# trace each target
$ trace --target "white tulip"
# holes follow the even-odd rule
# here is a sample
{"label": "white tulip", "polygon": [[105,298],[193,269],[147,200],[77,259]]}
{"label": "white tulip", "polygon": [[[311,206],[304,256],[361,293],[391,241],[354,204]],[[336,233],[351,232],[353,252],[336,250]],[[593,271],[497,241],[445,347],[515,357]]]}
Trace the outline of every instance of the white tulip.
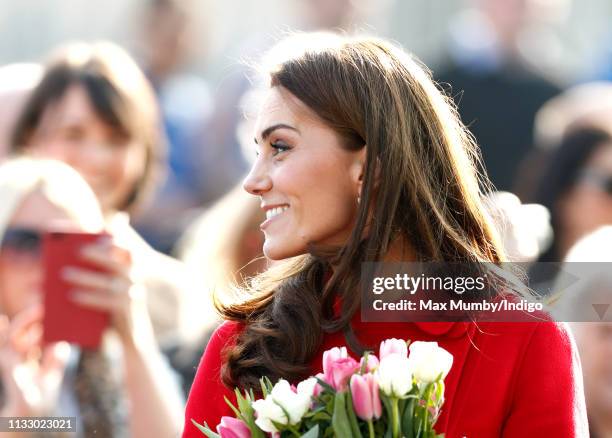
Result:
{"label": "white tulip", "polygon": [[256,418],[255,422],[257,426],[265,432],[278,432],[278,429],[274,426],[273,421],[279,424],[287,424],[287,418],[281,407],[275,402],[271,396],[269,396],[264,399],[257,400],[253,402],[252,406],[256,413]]}
{"label": "white tulip", "polygon": [[403,397],[412,387],[412,375],[411,362],[405,357],[396,353],[386,355],[380,362],[380,364],[375,374],[377,378],[379,387],[386,395],[394,397]]}
{"label": "white tulip", "polygon": [[446,377],[453,363],[453,356],[446,350],[438,346],[437,342],[424,342],[418,341],[410,344],[410,352],[408,360],[410,361],[412,370],[415,378],[421,383],[432,383],[441,374],[443,379]]}
{"label": "white tulip", "polygon": [[293,390],[288,382],[283,379],[279,380],[274,386],[270,394],[264,400],[258,400],[253,403],[253,407],[257,415],[256,423],[264,432],[278,432],[272,421],[284,425],[294,425],[299,423],[310,407],[317,381],[314,377],[298,383],[297,392]]}
{"label": "white tulip", "polygon": [[308,397],[312,397],[315,391],[316,386],[318,383],[317,379],[313,377],[312,377],[300,382],[297,386],[297,393]]}

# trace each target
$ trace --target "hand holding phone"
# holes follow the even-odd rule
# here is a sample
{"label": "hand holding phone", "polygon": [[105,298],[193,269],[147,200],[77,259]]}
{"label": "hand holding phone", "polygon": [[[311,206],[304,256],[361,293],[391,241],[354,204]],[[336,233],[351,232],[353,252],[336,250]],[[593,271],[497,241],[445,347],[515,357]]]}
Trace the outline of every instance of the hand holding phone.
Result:
{"label": "hand holding phone", "polygon": [[75,284],[66,276],[66,270],[73,269],[83,270],[89,272],[93,275],[108,275],[108,270],[98,264],[90,261],[83,257],[82,252],[85,245],[92,244],[105,237],[104,234],[69,232],[50,232],[43,235],[43,257],[45,276],[43,285],[44,295],[44,302],[43,337],[45,342],[67,341],[88,348],[99,348],[103,331],[109,326],[109,315],[108,311],[83,306],[74,301],[72,295],[75,291]]}

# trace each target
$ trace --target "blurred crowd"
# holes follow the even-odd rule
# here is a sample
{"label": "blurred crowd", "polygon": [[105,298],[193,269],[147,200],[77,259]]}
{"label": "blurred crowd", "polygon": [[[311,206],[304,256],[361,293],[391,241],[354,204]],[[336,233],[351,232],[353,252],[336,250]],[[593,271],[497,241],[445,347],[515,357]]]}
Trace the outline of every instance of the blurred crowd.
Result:
{"label": "blurred crowd", "polygon": [[[196,40],[192,20],[198,1],[147,0],[139,14],[139,45],[130,51],[111,41],[81,41],[62,44],[42,59],[29,59],[0,67],[0,306],[0,416],[77,415],[82,436],[177,436],[180,432],[184,402],[209,335],[218,323],[212,293],[229,292],[269,265],[262,255],[261,212],[258,201],[240,188],[252,154],[252,116],[260,84],[243,62],[220,84],[209,83],[202,72],[190,70]],[[450,21],[443,58],[433,67],[433,75],[450,97],[481,148],[481,164],[497,191],[490,194],[491,212],[498,221],[510,259],[523,262],[609,262],[612,258],[612,89],[609,48],[602,47],[600,61],[569,80],[553,72],[545,54],[559,48],[549,30],[551,17],[563,15],[554,8],[568,8],[568,0],[467,0]],[[43,276],[42,234],[68,225],[72,231],[106,232],[100,241],[87,246],[83,256],[100,269],[71,269],[65,272],[67,281],[80,291],[71,298],[80,305],[110,313],[111,327],[98,351],[63,344],[45,345],[41,340]],[[612,437],[612,322],[578,322],[571,323],[581,355],[591,430],[593,437]],[[368,24],[366,0],[299,0],[290,23],[292,29],[377,33]],[[240,47],[240,58],[252,60],[273,44],[272,34],[250,36]],[[612,282],[594,299],[589,288],[580,291],[579,299],[612,305]],[[611,309],[600,317],[612,321]]]}

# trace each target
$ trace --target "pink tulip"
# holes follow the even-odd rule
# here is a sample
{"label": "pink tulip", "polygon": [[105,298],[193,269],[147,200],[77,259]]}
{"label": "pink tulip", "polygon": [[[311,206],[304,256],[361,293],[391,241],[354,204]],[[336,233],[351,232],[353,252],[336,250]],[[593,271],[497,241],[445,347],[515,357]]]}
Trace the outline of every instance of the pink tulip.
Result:
{"label": "pink tulip", "polygon": [[346,347],[339,348],[335,347],[329,350],[328,350],[323,353],[323,373],[325,377],[324,380],[332,386],[332,378],[331,373],[332,365],[335,361],[339,359],[348,357]]}
{"label": "pink tulip", "polygon": [[323,370],[324,380],[337,391],[342,391],[346,389],[350,378],[359,368],[359,363],[354,359],[348,356],[346,347],[335,347],[324,352],[323,357]]}
{"label": "pink tulip", "polygon": [[382,360],[387,356],[391,354],[398,354],[402,357],[408,357],[408,349],[406,341],[398,339],[392,338],[381,342],[379,353],[380,360]]}
{"label": "pink tulip", "polygon": [[[365,371],[368,373],[372,372],[379,366],[379,362],[378,358],[374,355],[372,354],[368,354],[367,359],[367,363],[365,366]],[[363,356],[360,361],[360,368],[363,367],[364,360]]]}
{"label": "pink tulip", "polygon": [[341,358],[333,362],[331,372],[332,380],[330,384],[337,391],[342,391],[346,390],[351,376],[359,370],[359,364],[354,358],[349,357],[347,358]]}
{"label": "pink tulip", "polygon": [[246,424],[242,421],[238,419],[226,416],[223,416],[220,423],[217,427],[217,433],[223,438],[251,438],[251,434],[250,430]]}
{"label": "pink tulip", "polygon": [[350,388],[356,415],[363,420],[368,421],[380,418],[382,414],[382,407],[379,392],[379,388],[376,380],[374,374],[366,374],[362,375],[356,374],[350,379]]}

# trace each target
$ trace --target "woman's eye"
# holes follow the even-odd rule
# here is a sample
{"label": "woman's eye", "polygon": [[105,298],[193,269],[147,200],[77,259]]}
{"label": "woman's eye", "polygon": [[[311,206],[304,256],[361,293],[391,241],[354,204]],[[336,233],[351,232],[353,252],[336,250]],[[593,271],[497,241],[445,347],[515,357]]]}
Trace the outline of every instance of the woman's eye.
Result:
{"label": "woman's eye", "polygon": [[274,155],[276,155],[279,153],[287,151],[291,149],[289,146],[281,142],[274,142],[276,143],[271,143],[271,147],[275,150]]}

